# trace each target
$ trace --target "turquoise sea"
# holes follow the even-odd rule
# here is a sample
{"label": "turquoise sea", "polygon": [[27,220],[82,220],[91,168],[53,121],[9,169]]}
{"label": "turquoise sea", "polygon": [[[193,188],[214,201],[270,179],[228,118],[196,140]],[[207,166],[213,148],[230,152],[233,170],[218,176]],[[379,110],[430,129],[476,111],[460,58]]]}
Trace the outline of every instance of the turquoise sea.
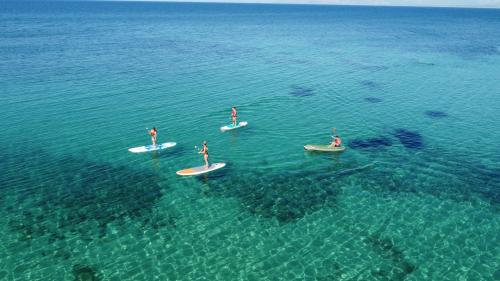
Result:
{"label": "turquoise sea", "polygon": [[[500,280],[500,10],[478,9],[353,7],[341,6],[104,2],[0,2],[0,17],[0,280],[454,280]],[[194,149],[207,139],[212,162],[227,162],[226,168],[204,176],[183,178],[174,172],[204,163]],[[159,142],[176,141],[178,146],[157,153],[131,154],[126,149],[150,143],[145,127],[158,127]],[[334,126],[348,148],[343,154],[306,153],[302,145],[329,143]],[[241,121],[249,121],[248,127],[223,134],[218,129],[230,122],[230,106],[237,105]]]}

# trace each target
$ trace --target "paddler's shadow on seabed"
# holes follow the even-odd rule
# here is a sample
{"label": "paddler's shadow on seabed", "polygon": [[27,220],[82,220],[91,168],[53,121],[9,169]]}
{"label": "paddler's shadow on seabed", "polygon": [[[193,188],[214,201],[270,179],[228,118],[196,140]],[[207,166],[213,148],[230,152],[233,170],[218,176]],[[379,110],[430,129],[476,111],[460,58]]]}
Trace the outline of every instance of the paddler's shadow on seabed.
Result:
{"label": "paddler's shadow on seabed", "polygon": [[324,159],[329,159],[333,161],[335,165],[341,164],[341,154],[342,156],[343,152],[328,152],[316,151],[312,151],[304,150],[304,154],[307,159],[319,158]]}
{"label": "paddler's shadow on seabed", "polygon": [[158,159],[169,158],[180,157],[184,157],[189,154],[191,155],[192,153],[192,148],[190,149],[184,146],[180,145],[176,145],[176,146],[165,150],[159,151],[153,151],[151,155],[152,155],[152,158]]}
{"label": "paddler's shadow on seabed", "polygon": [[151,154],[151,159],[152,171],[156,174],[158,174],[160,172],[161,168],[161,162],[159,158],[158,152],[157,151],[153,151]]}
{"label": "paddler's shadow on seabed", "polygon": [[212,181],[220,179],[226,176],[226,174],[229,174],[231,170],[231,168],[227,164],[224,168],[211,172],[196,176],[195,175],[196,180],[197,180],[204,184],[209,184],[211,180]]}

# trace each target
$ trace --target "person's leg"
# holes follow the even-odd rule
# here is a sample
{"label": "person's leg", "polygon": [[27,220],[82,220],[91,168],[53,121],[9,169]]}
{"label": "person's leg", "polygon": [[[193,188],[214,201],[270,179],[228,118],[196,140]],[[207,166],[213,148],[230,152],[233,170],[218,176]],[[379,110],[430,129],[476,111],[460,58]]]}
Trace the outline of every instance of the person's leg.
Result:
{"label": "person's leg", "polygon": [[206,153],[204,156],[205,163],[205,167],[208,168],[209,166],[208,160],[208,156]]}

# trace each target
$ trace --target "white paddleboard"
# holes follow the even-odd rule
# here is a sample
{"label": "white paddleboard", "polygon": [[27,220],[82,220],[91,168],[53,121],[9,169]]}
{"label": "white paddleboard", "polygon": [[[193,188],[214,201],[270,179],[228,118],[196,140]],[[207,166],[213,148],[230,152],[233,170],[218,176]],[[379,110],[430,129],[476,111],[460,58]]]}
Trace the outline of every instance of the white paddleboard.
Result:
{"label": "white paddleboard", "polygon": [[173,147],[177,144],[174,142],[166,142],[168,143],[164,143],[155,145],[142,146],[138,147],[130,148],[128,150],[133,153],[140,153],[153,151],[160,150],[172,147]]}
{"label": "white paddleboard", "polygon": [[213,164],[212,164],[207,168],[204,166],[190,168],[182,170],[176,172],[177,175],[185,176],[189,176],[198,175],[206,173],[222,168],[226,166],[226,163],[215,163]]}
{"label": "white paddleboard", "polygon": [[221,127],[220,130],[223,132],[227,131],[232,130],[243,127],[248,125],[248,122],[244,121],[243,121],[241,122],[240,122],[235,126],[232,124]]}
{"label": "white paddleboard", "polygon": [[346,148],[343,146],[337,147],[333,147],[330,145],[315,145],[309,144],[304,146],[304,149],[309,151],[313,151],[332,152],[341,152],[345,150]]}

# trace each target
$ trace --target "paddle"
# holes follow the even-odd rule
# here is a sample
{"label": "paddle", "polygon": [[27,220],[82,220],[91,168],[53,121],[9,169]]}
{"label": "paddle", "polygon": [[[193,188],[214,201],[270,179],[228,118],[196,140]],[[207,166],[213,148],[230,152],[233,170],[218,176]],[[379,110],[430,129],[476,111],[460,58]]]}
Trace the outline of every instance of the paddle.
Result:
{"label": "paddle", "polygon": [[194,148],[196,153],[200,154],[202,150],[200,149],[199,148],[199,147],[195,145]]}

